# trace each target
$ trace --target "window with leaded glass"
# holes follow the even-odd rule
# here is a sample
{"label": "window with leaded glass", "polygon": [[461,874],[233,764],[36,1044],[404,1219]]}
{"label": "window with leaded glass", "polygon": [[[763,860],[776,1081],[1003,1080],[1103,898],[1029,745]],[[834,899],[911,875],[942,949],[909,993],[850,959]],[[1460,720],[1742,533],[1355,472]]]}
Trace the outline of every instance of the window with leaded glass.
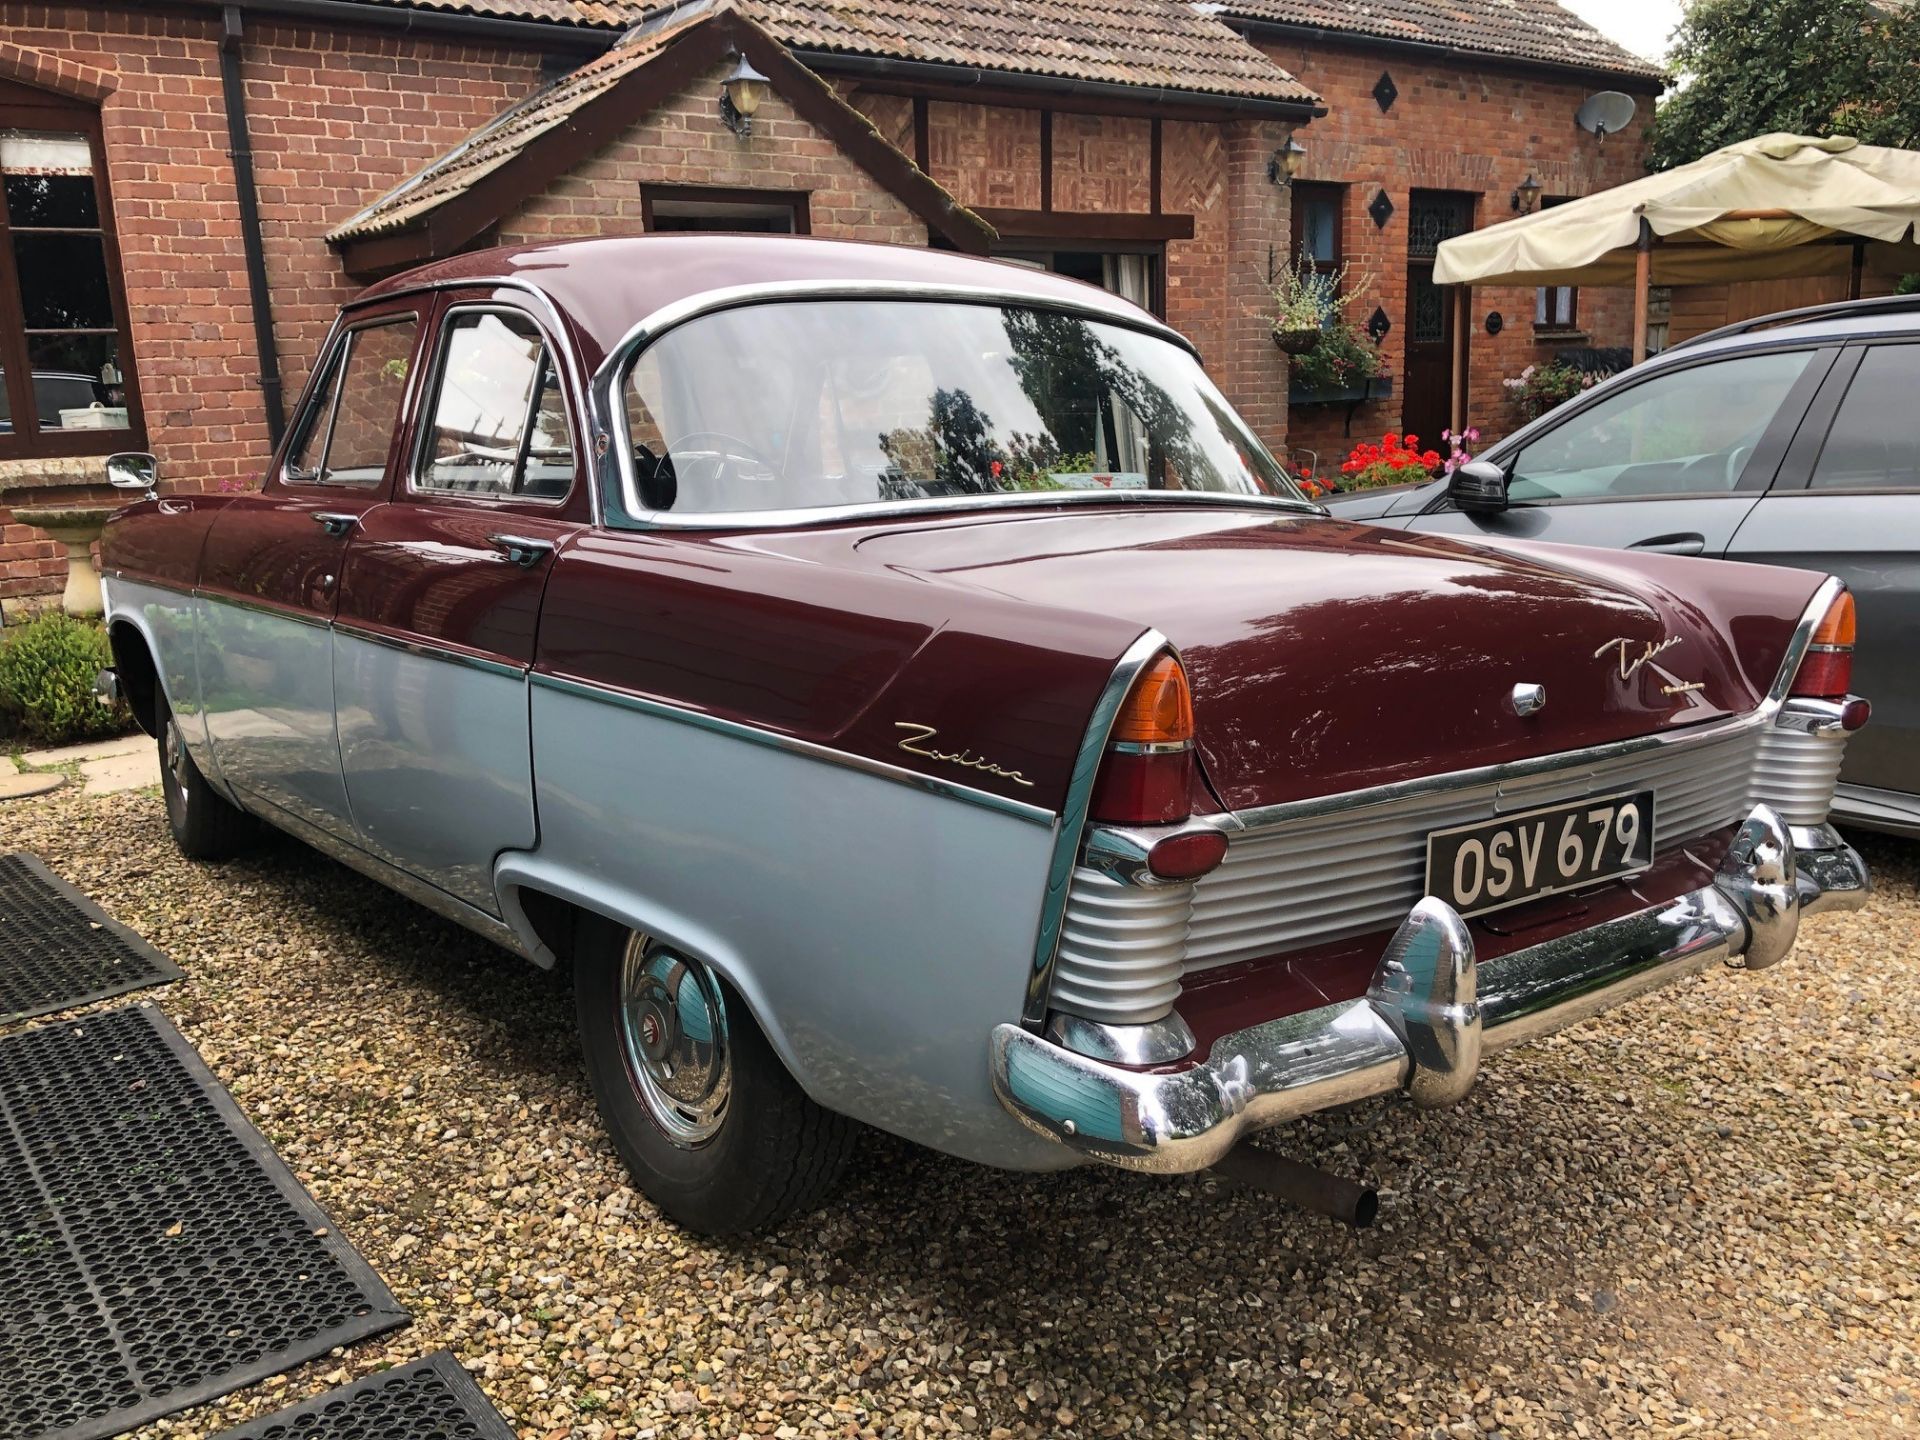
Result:
{"label": "window with leaded glass", "polygon": [[113,231],[97,111],[74,100],[0,81],[0,321],[0,458],[103,453],[145,445]]}

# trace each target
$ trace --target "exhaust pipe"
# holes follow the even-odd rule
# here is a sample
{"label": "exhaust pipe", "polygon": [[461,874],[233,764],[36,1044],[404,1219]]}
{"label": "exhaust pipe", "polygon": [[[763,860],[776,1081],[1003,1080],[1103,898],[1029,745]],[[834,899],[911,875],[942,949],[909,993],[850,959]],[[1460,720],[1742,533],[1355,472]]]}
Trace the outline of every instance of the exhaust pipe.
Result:
{"label": "exhaust pipe", "polygon": [[1301,1208],[1345,1223],[1356,1229],[1368,1228],[1375,1221],[1379,1206],[1378,1194],[1372,1187],[1335,1175],[1244,1142],[1227,1153],[1212,1168],[1211,1172],[1275,1195]]}

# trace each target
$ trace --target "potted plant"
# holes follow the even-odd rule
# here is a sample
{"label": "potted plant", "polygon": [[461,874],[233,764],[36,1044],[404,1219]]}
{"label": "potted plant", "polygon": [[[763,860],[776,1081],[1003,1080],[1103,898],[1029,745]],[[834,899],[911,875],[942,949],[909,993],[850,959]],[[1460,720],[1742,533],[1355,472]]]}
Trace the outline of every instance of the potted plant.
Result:
{"label": "potted plant", "polygon": [[1342,466],[1343,488],[1353,490],[1425,482],[1444,462],[1436,450],[1420,450],[1418,435],[1387,431],[1378,443],[1364,442],[1355,446]]}
{"label": "potted plant", "polygon": [[1370,396],[1370,384],[1381,371],[1381,358],[1378,348],[1364,330],[1343,318],[1335,318],[1322,329],[1318,343],[1307,353],[1294,357],[1290,369],[1290,397],[1295,404],[1357,402]]}
{"label": "potted plant", "polygon": [[1323,274],[1305,261],[1269,276],[1268,286],[1272,304],[1269,320],[1274,343],[1289,356],[1297,357],[1312,352],[1322,343],[1324,327],[1340,313],[1345,269],[1333,274]]}

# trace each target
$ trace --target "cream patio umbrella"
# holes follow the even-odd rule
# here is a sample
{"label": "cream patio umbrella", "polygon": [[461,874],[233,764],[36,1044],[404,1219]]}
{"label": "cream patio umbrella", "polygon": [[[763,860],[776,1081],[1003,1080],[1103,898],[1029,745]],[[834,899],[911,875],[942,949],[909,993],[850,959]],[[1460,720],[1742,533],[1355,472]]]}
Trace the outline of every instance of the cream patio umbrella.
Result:
{"label": "cream patio umbrella", "polygon": [[1647,291],[1650,287],[1849,273],[1854,295],[1869,257],[1878,268],[1920,270],[1914,227],[1920,220],[1920,152],[1864,145],[1849,137],[1816,138],[1776,132],[1722,148],[1694,162],[1444,241],[1438,248],[1433,280],[1455,285],[1460,317],[1472,284],[1578,285],[1635,284],[1636,296],[1633,356],[1636,363],[1646,356]]}

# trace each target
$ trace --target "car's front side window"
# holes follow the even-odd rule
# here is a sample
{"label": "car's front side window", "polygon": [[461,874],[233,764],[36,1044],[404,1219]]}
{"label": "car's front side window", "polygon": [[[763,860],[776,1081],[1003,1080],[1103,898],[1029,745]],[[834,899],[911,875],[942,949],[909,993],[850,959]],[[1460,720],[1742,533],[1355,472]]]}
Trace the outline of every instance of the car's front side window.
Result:
{"label": "car's front side window", "polygon": [[374,486],[381,482],[400,415],[418,334],[417,318],[409,316],[363,325],[347,333],[337,360],[311,396],[285,467],[285,478],[292,483]]}
{"label": "car's front side window", "polygon": [[927,301],[777,301],[704,315],[661,337],[641,353],[628,376],[624,405],[642,509],[691,513],[780,510],[1026,492],[1191,491],[1301,499],[1288,478],[1223,399],[1191,355],[1166,339],[1069,313],[1026,307]]}
{"label": "car's front side window", "polygon": [[1656,375],[1599,400],[1520,450],[1512,462],[1509,498],[1514,503],[1732,493],[1779,408],[1813,357],[1805,350],[1739,356]]}
{"label": "car's front side window", "polygon": [[551,353],[537,324],[517,311],[456,311],[443,325],[437,384],[417,484],[420,489],[474,495],[543,499],[563,498],[570,487],[574,471],[571,429],[561,386]]}

